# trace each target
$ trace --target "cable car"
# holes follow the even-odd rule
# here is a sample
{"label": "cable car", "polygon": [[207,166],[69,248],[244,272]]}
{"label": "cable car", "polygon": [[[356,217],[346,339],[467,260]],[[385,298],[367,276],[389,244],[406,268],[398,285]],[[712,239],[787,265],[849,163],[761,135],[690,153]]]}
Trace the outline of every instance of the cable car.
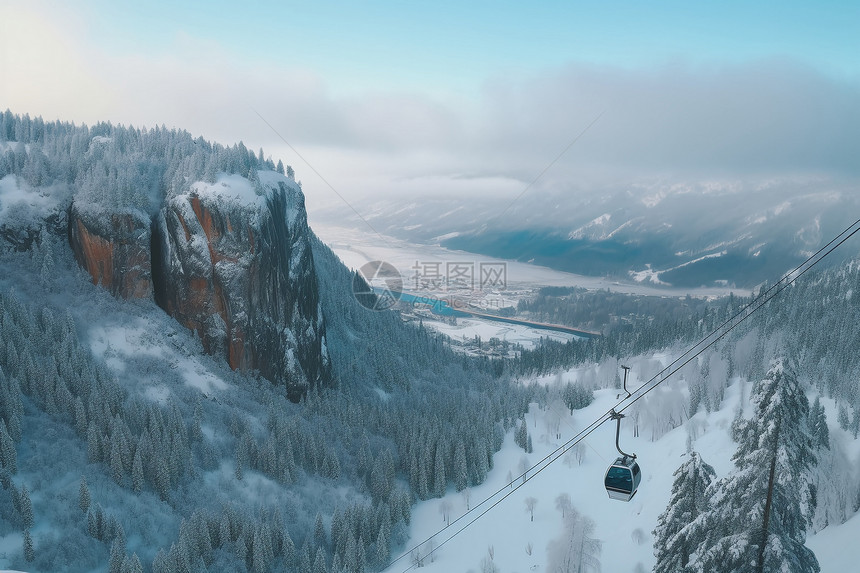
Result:
{"label": "cable car", "polygon": [[607,470],[604,481],[605,488],[610,499],[625,501],[630,501],[636,493],[641,480],[641,472],[638,464],[633,457],[623,456],[617,458]]}
{"label": "cable car", "polygon": [[629,502],[636,493],[641,480],[641,471],[637,462],[635,454],[628,454],[622,451],[619,446],[620,423],[624,415],[617,412],[613,409],[610,413],[610,419],[617,420],[616,437],[616,448],[621,455],[608,467],[604,480],[604,485],[610,499]]}

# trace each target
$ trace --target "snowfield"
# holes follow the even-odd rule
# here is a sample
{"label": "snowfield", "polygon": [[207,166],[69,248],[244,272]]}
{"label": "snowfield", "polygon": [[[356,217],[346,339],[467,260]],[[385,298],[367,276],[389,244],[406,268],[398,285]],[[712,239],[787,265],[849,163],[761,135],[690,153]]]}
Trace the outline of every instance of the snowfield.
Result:
{"label": "snowfield", "polygon": [[823,573],[846,573],[857,570],[857,542],[860,537],[860,517],[856,514],[842,525],[830,526],[818,533],[808,537],[806,545],[815,552]]}
{"label": "snowfield", "polygon": [[474,318],[462,318],[458,317],[456,326],[442,321],[425,319],[423,323],[425,327],[438,331],[448,336],[454,341],[461,341],[479,336],[485,342],[492,338],[496,338],[514,344],[519,344],[528,349],[534,348],[541,338],[548,338],[560,342],[564,342],[576,338],[574,335],[546,330],[539,330],[522,325],[508,324]]}

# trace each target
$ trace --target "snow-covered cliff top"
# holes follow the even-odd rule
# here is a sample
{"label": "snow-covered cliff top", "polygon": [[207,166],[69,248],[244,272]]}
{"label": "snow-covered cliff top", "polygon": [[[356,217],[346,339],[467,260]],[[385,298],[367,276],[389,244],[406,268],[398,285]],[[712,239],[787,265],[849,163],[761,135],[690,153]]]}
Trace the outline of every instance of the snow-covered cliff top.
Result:
{"label": "snow-covered cliff top", "polygon": [[0,179],[0,224],[18,228],[24,228],[36,224],[61,208],[63,204],[69,199],[70,193],[67,185],[54,185],[34,189],[30,187],[20,178],[15,175],[8,175]]}
{"label": "snow-covered cliff top", "polygon": [[262,170],[257,173],[257,180],[253,181],[238,174],[219,173],[214,183],[199,181],[191,184],[189,193],[176,196],[177,199],[187,199],[191,196],[196,196],[204,205],[222,212],[244,212],[252,225],[258,224],[260,214],[266,211],[267,200],[282,188],[286,190],[286,202],[283,215],[291,227],[304,210],[304,197],[298,184],[292,179],[274,171]]}
{"label": "snow-covered cliff top", "polygon": [[249,207],[260,207],[264,205],[267,193],[278,188],[280,183],[284,183],[295,194],[301,193],[300,189],[295,181],[274,171],[259,171],[257,175],[259,185],[238,174],[218,173],[215,183],[199,181],[191,184],[191,193],[197,195],[203,202],[221,203],[223,202],[234,206]]}

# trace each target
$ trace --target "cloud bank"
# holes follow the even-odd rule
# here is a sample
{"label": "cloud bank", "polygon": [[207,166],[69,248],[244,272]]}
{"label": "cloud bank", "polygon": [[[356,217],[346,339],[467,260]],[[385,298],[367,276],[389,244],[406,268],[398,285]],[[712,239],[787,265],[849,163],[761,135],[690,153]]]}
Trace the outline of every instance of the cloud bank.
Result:
{"label": "cloud bank", "polygon": [[[329,192],[280,137],[301,153],[334,186],[346,195],[487,194],[515,195],[546,169],[535,187],[557,189],[612,185],[634,185],[642,181],[765,180],[776,177],[812,177],[835,181],[857,181],[860,171],[860,80],[831,77],[793,61],[771,60],[729,65],[691,66],[680,63],[642,69],[623,69],[575,63],[526,75],[476,79],[477,94],[368,93],[358,96],[338,96],[313,71],[239,59],[212,44],[189,37],[175,37],[168,49],[149,55],[131,50],[107,54],[84,35],[39,11],[17,11],[4,30],[0,106],[15,112],[89,123],[102,120],[145,126],[167,124],[229,144],[240,140],[293,164],[310,194]],[[582,130],[600,114],[600,118],[552,167],[548,167]],[[276,134],[255,114],[259,113],[276,129]]]}

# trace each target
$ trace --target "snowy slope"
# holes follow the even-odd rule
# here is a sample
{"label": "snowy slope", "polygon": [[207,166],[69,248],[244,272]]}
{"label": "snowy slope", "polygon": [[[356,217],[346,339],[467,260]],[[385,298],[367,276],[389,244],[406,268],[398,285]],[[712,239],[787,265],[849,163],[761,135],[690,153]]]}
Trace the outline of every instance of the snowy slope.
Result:
{"label": "snowy slope", "polygon": [[[512,477],[519,476],[523,457],[534,466],[616,403],[617,390],[597,390],[594,403],[570,417],[566,410],[553,409],[541,410],[533,403],[526,417],[535,451],[527,455],[513,441],[513,431],[508,433],[503,448],[494,458],[495,465],[485,484],[471,490],[471,508],[492,495],[492,500],[466,516],[465,495],[450,490],[445,500],[452,506],[451,520],[464,519],[445,528],[441,511],[443,500],[420,502],[414,510],[408,550],[437,534],[433,540],[420,546],[419,553],[425,555],[431,546],[444,545],[423,562],[428,572],[479,571],[490,547],[500,571],[547,571],[547,544],[561,535],[563,523],[555,501],[560,494],[569,493],[574,509],[596,521],[595,536],[602,542],[601,567],[605,572],[650,571],[654,564],[652,530],[668,502],[675,470],[684,462],[688,435],[704,460],[715,468],[719,479],[734,469],[731,459],[736,447],[730,436],[730,426],[739,406],[749,398],[741,395],[744,385],[737,382],[728,388],[721,410],[710,414],[700,413],[653,443],[646,432],[634,439],[629,418],[622,426],[621,449],[636,453],[644,475],[637,495],[628,503],[609,500],[601,483],[607,466],[615,459],[614,424],[605,423],[585,439],[583,462],[578,464],[574,450],[566,453],[527,482],[506,487]],[[856,517],[841,526],[831,526],[809,539],[809,546],[817,553],[824,572],[855,570],[850,551],[843,551],[860,533],[860,519]],[[409,553],[385,571],[391,573],[405,571],[413,561]],[[524,501],[528,496],[538,499],[533,522],[529,520]],[[560,420],[560,439],[547,433],[555,418]],[[503,496],[507,496],[465,530],[458,531]],[[564,381],[577,378],[577,371],[563,374]],[[684,390],[685,382],[675,382],[675,390]]]}
{"label": "snowy slope", "polygon": [[822,573],[838,572],[845,573],[857,570],[857,542],[860,537],[860,515],[855,515],[843,524],[836,526],[830,526],[818,533],[807,538],[807,546],[813,550],[818,558]]}

